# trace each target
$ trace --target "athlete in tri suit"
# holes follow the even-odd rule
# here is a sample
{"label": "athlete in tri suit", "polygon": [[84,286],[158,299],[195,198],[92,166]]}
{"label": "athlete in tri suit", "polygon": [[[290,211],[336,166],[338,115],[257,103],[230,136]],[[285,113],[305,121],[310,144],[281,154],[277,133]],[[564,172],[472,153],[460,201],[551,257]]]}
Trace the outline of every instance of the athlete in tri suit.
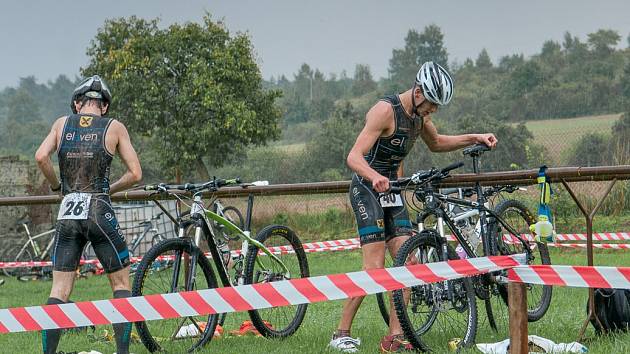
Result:
{"label": "athlete in tri suit", "polygon": [[[129,279],[129,252],[110,202],[110,194],[128,188],[141,179],[142,174],[139,161],[124,125],[114,119],[105,117],[112,99],[111,94],[106,84],[98,75],[86,79],[74,90],[71,101],[72,115],[57,119],[48,135],[44,140],[35,155],[39,167],[50,184],[53,191],[60,191],[64,197],[58,214],[52,258],[53,264],[53,283],[47,304],[62,304],[67,302],[72,291],[81,253],[89,240],[108,277],[115,298],[131,297]],[[131,329],[130,322],[113,325],[118,354],[128,354]],[[47,354],[56,352],[62,330],[44,330],[42,334],[43,352]],[[117,153],[127,168],[126,173],[117,181],[110,185],[109,180],[110,167],[113,157]],[[50,157],[55,151],[58,157],[61,182],[57,179]]]}
{"label": "athlete in tri suit", "polygon": [[[366,116],[366,122],[347,158],[347,164],[355,172],[352,178],[349,195],[357,223],[363,258],[363,270],[384,268],[385,249],[388,249],[393,258],[401,245],[409,238],[412,229],[407,210],[398,195],[395,201],[379,201],[379,194],[389,190],[389,181],[402,176],[402,162],[412,148],[417,138],[421,138],[432,152],[444,152],[456,150],[475,143],[484,143],[491,147],[495,147],[497,140],[493,134],[470,134],[451,136],[439,134],[431,120],[430,114],[435,112],[440,105],[445,105],[451,100],[453,93],[453,82],[447,71],[436,63],[426,62],[421,67],[417,74],[412,88],[403,93],[384,97],[370,109]],[[353,319],[364,297],[355,297],[347,300],[344,304],[341,320],[330,342],[330,346],[344,352],[356,352],[360,343],[359,339],[351,337],[350,331]],[[405,339],[394,311],[390,311],[389,332],[380,342],[380,352],[413,351],[413,347]]]}

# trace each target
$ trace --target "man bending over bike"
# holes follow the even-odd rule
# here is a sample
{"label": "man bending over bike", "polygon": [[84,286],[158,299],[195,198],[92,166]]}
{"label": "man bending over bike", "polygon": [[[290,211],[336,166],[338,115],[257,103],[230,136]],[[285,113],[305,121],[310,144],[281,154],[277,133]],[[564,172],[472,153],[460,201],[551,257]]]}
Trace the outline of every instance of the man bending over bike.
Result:
{"label": "man bending over bike", "polygon": [[[55,244],[52,255],[53,267],[53,284],[47,304],[62,304],[67,302],[72,291],[81,253],[88,240],[93,248],[109,279],[114,298],[131,297],[129,278],[129,252],[110,201],[110,194],[128,188],[141,179],[142,174],[141,167],[125,126],[114,119],[105,117],[112,99],[111,94],[106,84],[98,75],[86,79],[74,90],[71,101],[72,115],[57,119],[48,135],[44,140],[35,155],[39,167],[55,192],[60,191],[64,197],[58,214],[55,236]],[[113,324],[118,354],[129,354],[131,323]],[[60,339],[61,330],[46,330],[42,332],[43,350],[45,354],[55,353]],[[109,186],[110,163],[117,152],[127,168],[126,173],[117,181]],[[56,151],[58,156],[61,182],[57,179],[50,157]]]}
{"label": "man bending over bike", "polygon": [[[446,152],[456,150],[475,143],[483,143],[491,147],[496,146],[497,140],[493,134],[469,134],[452,136],[439,134],[431,120],[430,114],[436,112],[439,106],[448,104],[453,94],[453,82],[447,71],[436,63],[426,62],[421,67],[417,74],[412,88],[402,93],[384,97],[371,108],[366,116],[366,122],[347,158],[347,164],[354,172],[349,193],[351,203],[355,214],[362,251],[364,270],[384,267],[385,248],[388,249],[393,258],[401,245],[409,238],[412,230],[408,212],[399,195],[394,199],[379,201],[379,194],[390,190],[389,181],[402,176],[402,161],[412,148],[419,135],[432,152]],[[350,332],[353,319],[364,297],[355,297],[347,300],[344,304],[340,323],[330,342],[330,346],[344,352],[357,352],[360,341],[351,337]],[[413,350],[411,344],[405,340],[399,323],[394,311],[390,311],[389,332],[380,342],[380,351],[385,352],[393,352]]]}

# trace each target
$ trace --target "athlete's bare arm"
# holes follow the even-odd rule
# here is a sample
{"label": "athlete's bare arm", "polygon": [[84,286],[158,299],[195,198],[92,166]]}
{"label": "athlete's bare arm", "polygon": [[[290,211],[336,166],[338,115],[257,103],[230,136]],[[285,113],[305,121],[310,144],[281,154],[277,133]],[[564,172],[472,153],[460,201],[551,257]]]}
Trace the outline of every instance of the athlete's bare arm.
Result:
{"label": "athlete's bare arm", "polygon": [[43,141],[35,154],[35,158],[39,168],[42,172],[52,188],[55,189],[59,188],[60,183],[54,170],[50,156],[56,151],[59,140],[59,136],[63,128],[66,117],[62,117],[55,120],[49,133]]}
{"label": "athlete's bare arm", "polygon": [[393,111],[391,105],[386,102],[380,101],[372,107],[366,116],[366,122],[364,127],[357,138],[355,143],[348,155],[347,160],[347,165],[359,175],[372,182],[374,190],[378,192],[386,192],[389,188],[389,181],[387,177],[383,176],[370,167],[364,157],[380,136],[387,135],[392,128],[393,122]]}
{"label": "athlete's bare arm", "polygon": [[483,143],[492,148],[494,148],[498,141],[493,133],[477,134],[449,135],[443,135],[438,133],[436,128],[429,115],[424,118],[424,126],[420,136],[432,152],[445,152],[457,150],[476,143]]}
{"label": "athlete's bare arm", "polygon": [[113,121],[109,129],[108,134],[113,134],[114,139],[117,139],[116,146],[116,151],[127,168],[127,171],[115,182],[110,187],[110,194],[127,189],[142,179],[142,172],[139,160],[136,152],[132,146],[128,132],[125,126],[121,123],[117,121]]}

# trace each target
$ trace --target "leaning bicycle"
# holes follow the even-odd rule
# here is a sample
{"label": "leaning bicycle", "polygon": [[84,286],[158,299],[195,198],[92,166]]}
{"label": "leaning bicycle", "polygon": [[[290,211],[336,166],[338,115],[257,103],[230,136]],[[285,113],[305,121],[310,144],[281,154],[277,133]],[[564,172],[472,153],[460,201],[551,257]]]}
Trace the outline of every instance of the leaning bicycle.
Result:
{"label": "leaning bicycle", "polygon": [[[545,243],[533,242],[529,237],[529,216],[518,202],[510,201],[499,204],[494,211],[486,202],[486,195],[478,182],[475,187],[476,201],[455,198],[437,191],[436,185],[448,177],[450,171],[463,165],[459,162],[441,170],[433,169],[416,173],[412,177],[398,181],[400,186],[413,188],[412,205],[424,215],[433,215],[438,221],[438,227],[444,223],[449,227],[465,254],[465,258],[523,253],[527,264],[550,264],[549,254]],[[457,299],[477,296],[483,300],[489,323],[493,329],[507,329],[507,279],[505,270],[472,278],[472,289],[447,282],[441,282],[412,288],[406,299],[403,291],[395,291],[393,297],[397,315],[407,338],[419,349],[428,350],[427,346],[421,338],[430,330],[440,333],[433,337],[448,338],[459,338],[458,348],[473,345],[477,326],[476,321],[464,321]],[[427,229],[405,242],[397,254],[395,265],[399,266],[413,261],[421,263],[436,262],[460,258],[453,246],[446,241],[443,230]],[[479,251],[471,245],[468,235],[464,235],[462,229],[447,211],[449,204],[459,205],[467,211],[476,210],[482,249]],[[551,287],[529,284],[528,313],[530,321],[539,319],[548,309],[551,299]],[[485,151],[490,150],[484,145],[478,145],[463,151],[473,158],[473,171],[478,174],[478,157]],[[516,215],[516,219],[509,216]]]}
{"label": "leaning bicycle", "polygon": [[[202,198],[204,192],[214,193],[223,186],[235,185],[250,186],[237,180],[215,179],[206,183],[196,184],[146,186],[146,190],[156,191],[160,195],[169,196],[179,199],[181,203],[190,206],[190,212],[184,218],[178,210],[178,238],[166,240],[153,247],[146,253],[138,267],[131,292],[135,296],[197,290],[219,287],[219,282],[226,287],[244,284],[267,283],[309,276],[309,268],[303,246],[296,234],[287,226],[273,225],[265,227],[253,238],[247,230],[250,228],[254,194],[249,194],[245,231],[228,220],[205,208]],[[167,344],[177,347],[178,351],[199,349],[211,340],[222,314],[214,314],[206,316],[191,316],[175,319],[135,323],[138,333],[145,347],[152,352],[160,350]],[[272,338],[282,338],[292,335],[300,327],[306,312],[307,304],[248,311],[255,328],[263,335]],[[229,239],[237,235],[242,239],[240,252],[231,253],[225,246],[227,233]],[[159,272],[153,271],[152,264],[170,258],[170,267]],[[202,240],[207,245],[214,267],[199,247]],[[276,251],[273,246],[283,246],[284,251]],[[182,191],[189,192],[189,196],[182,195]],[[286,251],[286,246],[290,246],[291,251]],[[216,225],[222,225],[220,231]]]}

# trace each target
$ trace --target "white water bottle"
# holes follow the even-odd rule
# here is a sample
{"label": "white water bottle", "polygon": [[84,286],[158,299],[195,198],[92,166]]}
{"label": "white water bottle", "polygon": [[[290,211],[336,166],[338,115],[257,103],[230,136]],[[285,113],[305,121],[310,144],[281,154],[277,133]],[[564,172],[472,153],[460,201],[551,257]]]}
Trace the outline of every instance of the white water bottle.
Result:
{"label": "white water bottle", "polygon": [[534,226],[534,231],[536,235],[536,240],[542,242],[546,242],[553,241],[553,226],[548,219],[548,217],[544,215],[538,215],[538,222]]}

